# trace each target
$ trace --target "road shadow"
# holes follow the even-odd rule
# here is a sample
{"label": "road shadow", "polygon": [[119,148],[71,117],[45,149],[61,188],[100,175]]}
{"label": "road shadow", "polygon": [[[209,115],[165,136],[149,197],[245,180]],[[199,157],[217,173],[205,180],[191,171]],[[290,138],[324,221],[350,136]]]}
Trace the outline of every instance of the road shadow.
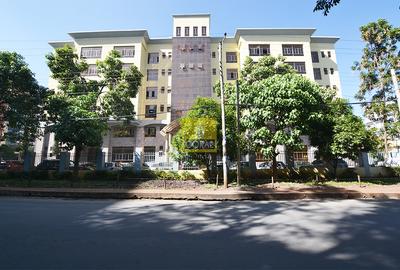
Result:
{"label": "road shadow", "polygon": [[77,200],[15,199],[10,202],[0,198],[0,231],[0,260],[3,268],[56,269],[254,269],[400,269],[398,250],[400,235],[400,205],[398,201],[330,200],[263,202],[246,201],[236,202],[204,202],[144,200],[104,201]]}

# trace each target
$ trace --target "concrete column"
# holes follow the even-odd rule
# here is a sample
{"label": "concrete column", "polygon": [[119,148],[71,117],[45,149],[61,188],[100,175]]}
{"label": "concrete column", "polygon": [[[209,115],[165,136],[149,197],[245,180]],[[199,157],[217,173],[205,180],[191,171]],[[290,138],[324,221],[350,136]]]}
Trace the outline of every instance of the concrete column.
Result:
{"label": "concrete column", "polygon": [[142,157],[143,147],[135,147],[134,158],[134,170],[137,171],[141,171],[142,169]]}
{"label": "concrete column", "polygon": [[69,168],[70,157],[70,153],[68,152],[61,152],[60,155],[60,161],[59,168],[59,172],[62,173],[68,170]]}
{"label": "concrete column", "polygon": [[26,152],[24,156],[23,171],[26,173],[30,172],[32,168],[32,153],[30,152]]}
{"label": "concrete column", "polygon": [[96,170],[99,171],[104,170],[105,157],[105,153],[103,152],[101,148],[99,148],[98,150],[97,148],[96,157]]}
{"label": "concrete column", "polygon": [[361,156],[363,168],[364,168],[365,175],[366,177],[370,177],[371,175],[369,161],[368,157],[368,153],[364,152],[362,152]]}

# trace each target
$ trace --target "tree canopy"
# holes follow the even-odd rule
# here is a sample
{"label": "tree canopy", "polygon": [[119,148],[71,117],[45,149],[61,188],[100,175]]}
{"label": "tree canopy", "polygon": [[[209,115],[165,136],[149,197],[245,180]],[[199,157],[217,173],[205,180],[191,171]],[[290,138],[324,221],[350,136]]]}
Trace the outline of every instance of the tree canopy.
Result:
{"label": "tree canopy", "polygon": [[400,61],[398,45],[400,41],[400,28],[394,27],[383,19],[376,21],[360,27],[361,37],[365,44],[362,57],[360,62],[356,62],[353,69],[360,72],[360,86],[356,98],[363,102],[364,116],[380,127],[380,134],[383,139],[385,156],[387,159],[388,151],[388,139],[390,135],[400,134],[400,130],[397,121],[399,114],[395,100],[396,96],[390,70],[394,69],[398,71],[397,65]]}
{"label": "tree canopy", "polygon": [[78,56],[70,46],[56,49],[54,53],[47,55],[48,65],[52,73],[52,78],[58,81],[58,89],[49,96],[46,105],[49,125],[48,130],[55,133],[55,140],[67,150],[75,149],[75,170],[77,170],[81,152],[86,146],[100,146],[102,142],[102,137],[107,128],[107,122],[109,118],[129,120],[135,117],[134,105],[131,101],[136,95],[141,84],[142,75],[134,64],[128,69],[124,69],[118,51],[111,51],[103,61],[97,61],[96,65],[99,80],[89,80],[85,73],[89,67],[85,60],[80,60]]}
{"label": "tree canopy", "polygon": [[35,140],[42,132],[40,128],[40,123],[43,113],[43,100],[46,94],[46,88],[40,86],[22,56],[14,52],[5,52],[0,52],[0,112],[2,119],[2,128],[7,127],[6,137],[16,142],[20,145],[22,150],[26,152]]}

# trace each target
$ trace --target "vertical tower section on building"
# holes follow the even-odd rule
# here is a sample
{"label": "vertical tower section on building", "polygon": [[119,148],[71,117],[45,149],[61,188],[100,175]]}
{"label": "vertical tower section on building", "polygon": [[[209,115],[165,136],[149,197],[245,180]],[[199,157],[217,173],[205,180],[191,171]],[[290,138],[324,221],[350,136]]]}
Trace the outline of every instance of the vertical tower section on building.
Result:
{"label": "vertical tower section on building", "polygon": [[199,14],[195,15],[173,15],[172,62],[172,73],[171,114],[171,119],[174,120],[184,115],[187,110],[191,107],[197,97],[212,97],[211,70],[211,39],[209,34],[210,28],[210,15],[206,14]]}

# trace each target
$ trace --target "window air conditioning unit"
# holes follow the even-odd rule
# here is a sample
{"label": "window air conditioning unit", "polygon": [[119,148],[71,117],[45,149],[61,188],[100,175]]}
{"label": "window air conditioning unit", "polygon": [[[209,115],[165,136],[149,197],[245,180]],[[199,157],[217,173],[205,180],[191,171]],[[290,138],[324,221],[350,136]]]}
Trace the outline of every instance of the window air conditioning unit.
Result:
{"label": "window air conditioning unit", "polygon": [[194,69],[195,67],[193,63],[189,63],[189,67],[190,69]]}
{"label": "window air conditioning unit", "polygon": [[199,69],[204,69],[203,63],[199,63],[198,66]]}
{"label": "window air conditioning unit", "polygon": [[186,70],[186,65],[183,63],[180,64],[180,69],[184,70],[185,68]]}

